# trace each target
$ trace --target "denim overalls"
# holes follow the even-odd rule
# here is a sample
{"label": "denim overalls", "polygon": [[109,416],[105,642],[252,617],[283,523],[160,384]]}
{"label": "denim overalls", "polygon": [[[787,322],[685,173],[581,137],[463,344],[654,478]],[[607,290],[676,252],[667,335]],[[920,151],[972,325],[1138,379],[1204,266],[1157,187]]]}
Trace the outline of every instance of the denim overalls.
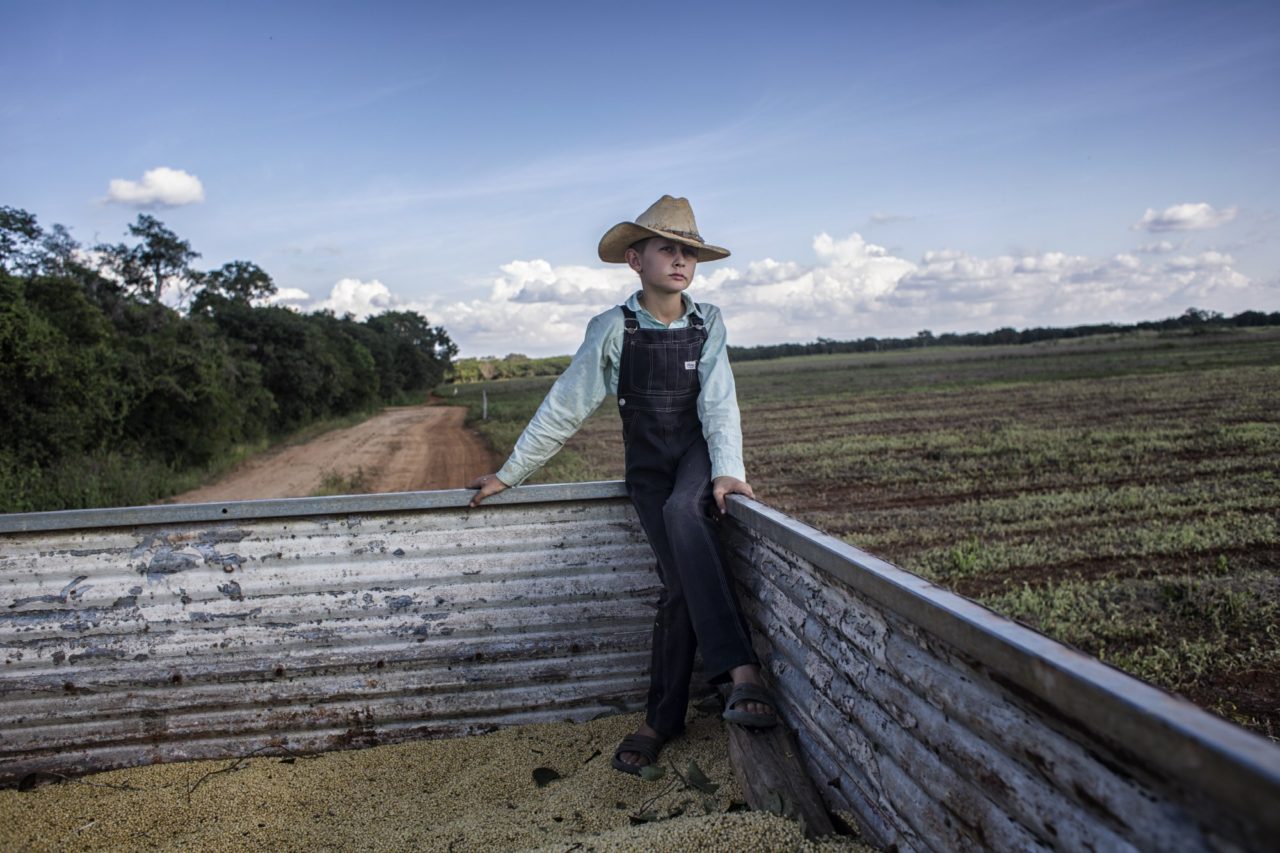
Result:
{"label": "denim overalls", "polygon": [[714,683],[727,682],[731,668],[758,662],[750,644],[749,631],[729,583],[714,522],[710,458],[696,406],[700,387],[698,364],[707,335],[702,317],[692,312],[689,325],[680,329],[641,329],[635,313],[623,305],[624,329],[617,394],[623,429],[627,490],[656,556],[663,589],[654,626],[650,685],[646,722],[666,738],[683,732],[695,650],[701,648],[704,669]]}

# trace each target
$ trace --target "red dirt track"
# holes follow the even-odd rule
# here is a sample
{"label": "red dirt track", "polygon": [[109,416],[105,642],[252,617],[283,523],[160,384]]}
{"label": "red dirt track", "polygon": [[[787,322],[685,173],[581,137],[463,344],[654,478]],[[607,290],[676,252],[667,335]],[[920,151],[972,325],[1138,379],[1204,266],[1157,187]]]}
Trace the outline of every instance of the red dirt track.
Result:
{"label": "red dirt track", "polygon": [[393,407],[354,427],[330,431],[302,444],[287,446],[248,460],[219,481],[174,497],[172,502],[187,503],[308,496],[318,493],[327,474],[335,473],[349,479],[359,475],[364,486],[357,491],[372,493],[462,488],[478,475],[496,470],[497,465],[485,442],[464,426],[466,408],[448,406]]}

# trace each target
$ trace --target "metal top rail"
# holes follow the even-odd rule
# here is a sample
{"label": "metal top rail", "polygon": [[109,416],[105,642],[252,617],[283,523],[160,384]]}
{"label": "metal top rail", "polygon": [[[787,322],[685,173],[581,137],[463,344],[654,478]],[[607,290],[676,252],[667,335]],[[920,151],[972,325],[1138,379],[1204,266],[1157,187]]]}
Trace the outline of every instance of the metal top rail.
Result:
{"label": "metal top rail", "polygon": [[[0,514],[0,533],[45,531],[224,520],[244,520],[265,518],[337,515],[357,513],[429,510],[465,507],[475,493],[473,489],[447,490],[321,497],[269,499],[192,504],[178,504],[6,514]],[[619,498],[627,497],[623,481],[598,481],[584,483],[523,486],[512,488],[486,499],[485,506]]]}
{"label": "metal top rail", "polygon": [[1146,766],[1263,819],[1280,835],[1280,745],[1034,630],[1010,620],[969,599],[945,589],[758,502],[735,497],[729,502],[729,515],[749,529],[805,559],[834,578],[975,659],[1003,681],[1142,759]]}

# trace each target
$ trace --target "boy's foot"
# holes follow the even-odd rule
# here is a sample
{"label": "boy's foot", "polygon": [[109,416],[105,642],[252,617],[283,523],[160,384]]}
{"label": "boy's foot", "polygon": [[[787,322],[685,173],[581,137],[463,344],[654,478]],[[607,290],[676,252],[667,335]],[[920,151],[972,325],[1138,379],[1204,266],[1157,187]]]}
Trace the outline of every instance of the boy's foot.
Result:
{"label": "boy's foot", "polygon": [[656,763],[659,752],[666,738],[646,724],[642,724],[636,732],[624,738],[616,750],[611,764],[615,769],[637,776],[643,767]]}
{"label": "boy's foot", "polygon": [[759,667],[755,665],[744,665],[733,669],[730,673],[733,685],[726,703],[726,708],[722,716],[726,721],[753,728],[770,728],[778,722],[773,696],[764,685],[760,675]]}

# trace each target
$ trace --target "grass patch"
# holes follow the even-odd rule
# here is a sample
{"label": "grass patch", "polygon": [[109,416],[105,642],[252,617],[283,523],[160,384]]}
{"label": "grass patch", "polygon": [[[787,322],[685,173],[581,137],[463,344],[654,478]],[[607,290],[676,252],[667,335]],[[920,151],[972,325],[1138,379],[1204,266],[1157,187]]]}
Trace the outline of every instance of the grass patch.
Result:
{"label": "grass patch", "polygon": [[369,492],[371,486],[368,474],[359,466],[354,472],[344,473],[331,469],[323,470],[320,487],[313,492],[313,496],[328,496],[365,494]]}
{"label": "grass patch", "polygon": [[1280,671],[1280,580],[1273,571],[1233,573],[1218,564],[1197,575],[1163,575],[1147,578],[1070,579],[1033,586],[1025,583],[1020,589],[981,599],[984,604],[1163,688],[1190,696],[1221,715],[1273,737],[1276,731],[1275,708],[1266,689],[1258,689],[1256,673]]}
{"label": "grass patch", "polygon": [[[554,382],[553,376],[460,385],[442,386],[436,392],[452,404],[467,406],[467,423],[487,441],[498,457],[507,458],[521,433]],[[581,482],[622,477],[620,420],[609,397],[596,413],[588,418],[582,429],[544,468],[534,474],[527,483]],[[487,419],[484,414],[487,393]]]}

